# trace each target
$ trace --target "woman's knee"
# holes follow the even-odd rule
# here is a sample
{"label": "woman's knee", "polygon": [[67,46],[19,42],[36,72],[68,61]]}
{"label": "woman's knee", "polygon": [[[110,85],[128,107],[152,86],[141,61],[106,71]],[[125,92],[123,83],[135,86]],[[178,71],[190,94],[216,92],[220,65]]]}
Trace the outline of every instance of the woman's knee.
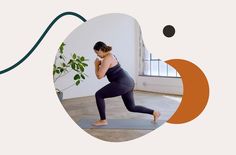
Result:
{"label": "woman's knee", "polygon": [[133,112],[137,111],[135,110],[135,106],[128,106],[126,107],[128,111]]}

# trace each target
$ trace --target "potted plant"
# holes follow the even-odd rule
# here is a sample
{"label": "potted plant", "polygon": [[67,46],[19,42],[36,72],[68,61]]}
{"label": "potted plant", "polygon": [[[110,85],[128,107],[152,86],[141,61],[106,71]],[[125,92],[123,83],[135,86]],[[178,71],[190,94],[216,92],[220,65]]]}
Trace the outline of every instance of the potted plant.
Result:
{"label": "potted plant", "polygon": [[78,56],[76,53],[72,53],[70,58],[66,58],[65,54],[64,53],[64,46],[67,45],[63,42],[62,42],[58,50],[53,67],[53,79],[55,84],[59,78],[60,79],[62,77],[67,75],[68,73],[73,72],[73,79],[74,83],[65,88],[62,89],[56,88],[56,90],[59,100],[62,101],[63,99],[63,91],[64,91],[75,85],[78,86],[87,76],[84,71],[85,71],[85,68],[89,65],[85,62],[89,60],[84,58],[86,57],[82,56]]}

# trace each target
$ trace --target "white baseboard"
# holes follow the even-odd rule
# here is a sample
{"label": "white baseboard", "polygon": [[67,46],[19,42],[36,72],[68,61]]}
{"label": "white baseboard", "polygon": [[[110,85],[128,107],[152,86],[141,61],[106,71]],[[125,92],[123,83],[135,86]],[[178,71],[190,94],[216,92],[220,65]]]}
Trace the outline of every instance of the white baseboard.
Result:
{"label": "white baseboard", "polygon": [[140,90],[154,92],[162,93],[167,94],[179,95],[183,95],[183,90],[182,79],[180,78],[174,78],[164,77],[146,76],[137,76],[136,79],[136,83],[135,90]]}

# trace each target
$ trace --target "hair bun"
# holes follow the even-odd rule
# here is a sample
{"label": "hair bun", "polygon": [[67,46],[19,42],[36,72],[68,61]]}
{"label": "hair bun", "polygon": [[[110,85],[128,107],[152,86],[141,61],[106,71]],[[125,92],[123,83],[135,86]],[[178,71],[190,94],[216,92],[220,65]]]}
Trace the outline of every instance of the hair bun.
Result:
{"label": "hair bun", "polygon": [[106,52],[108,52],[112,50],[112,47],[110,46],[106,46]]}

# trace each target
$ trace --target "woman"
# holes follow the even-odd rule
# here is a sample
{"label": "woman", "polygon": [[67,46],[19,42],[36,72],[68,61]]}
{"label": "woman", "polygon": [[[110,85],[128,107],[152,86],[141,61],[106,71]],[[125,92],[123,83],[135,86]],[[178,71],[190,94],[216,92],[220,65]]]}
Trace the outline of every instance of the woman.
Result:
{"label": "woman", "polygon": [[100,126],[109,124],[108,123],[106,119],[105,108],[105,103],[104,99],[112,97],[121,96],[124,103],[127,109],[132,112],[136,112],[149,114],[153,115],[155,123],[156,121],[160,115],[161,114],[157,111],[152,110],[142,106],[136,106],[134,100],[133,93],[134,85],[134,81],[126,71],[122,69],[118,61],[115,56],[111,53],[112,47],[108,46],[104,43],[100,41],[94,45],[94,50],[98,57],[102,58],[102,61],[97,58],[96,57],[95,64],[95,72],[98,79],[102,78],[106,75],[110,83],[105,86],[99,90],[95,93],[97,107],[100,115],[100,120],[98,120],[92,125]]}

